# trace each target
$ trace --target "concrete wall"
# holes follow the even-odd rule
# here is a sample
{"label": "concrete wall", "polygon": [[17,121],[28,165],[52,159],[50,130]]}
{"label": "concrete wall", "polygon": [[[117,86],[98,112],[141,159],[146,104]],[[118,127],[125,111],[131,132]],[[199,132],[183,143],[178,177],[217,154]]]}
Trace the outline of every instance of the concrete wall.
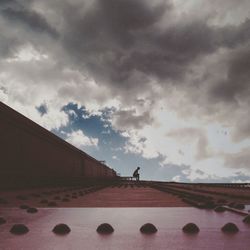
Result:
{"label": "concrete wall", "polygon": [[12,185],[16,182],[22,180],[28,180],[37,181],[54,178],[58,179],[62,178],[66,179],[83,177],[86,178],[111,178],[117,176],[114,171],[80,150],[71,145],[30,120],[7,106],[0,102],[0,181],[3,183],[8,183]]}

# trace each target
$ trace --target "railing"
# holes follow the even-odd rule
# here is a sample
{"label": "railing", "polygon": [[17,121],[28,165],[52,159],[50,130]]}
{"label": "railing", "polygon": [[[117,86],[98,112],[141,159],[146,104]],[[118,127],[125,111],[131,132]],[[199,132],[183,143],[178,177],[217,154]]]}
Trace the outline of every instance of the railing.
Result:
{"label": "railing", "polygon": [[123,176],[119,178],[121,178],[121,180],[136,180],[136,177],[130,176]]}

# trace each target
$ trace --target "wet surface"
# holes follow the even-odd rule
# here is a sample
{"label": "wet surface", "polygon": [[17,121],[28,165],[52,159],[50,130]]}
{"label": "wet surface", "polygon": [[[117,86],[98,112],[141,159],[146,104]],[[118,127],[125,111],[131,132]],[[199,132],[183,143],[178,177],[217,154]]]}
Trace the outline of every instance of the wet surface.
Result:
{"label": "wet surface", "polygon": [[[175,207],[171,208],[41,208],[37,214],[29,214],[24,210],[16,208],[4,208],[0,209],[0,216],[5,218],[7,222],[1,226],[0,237],[0,249],[9,250],[35,249],[42,250],[58,249],[63,250],[70,249],[74,250],[87,249],[89,250],[94,249],[163,249],[174,250],[183,249],[187,250],[196,249],[212,249],[216,250],[231,249],[238,249],[245,250],[249,249],[250,241],[250,226],[242,222],[242,216],[227,211],[219,214],[211,210],[202,210],[194,208],[188,208]],[[12,235],[9,231],[12,226],[18,223],[23,223],[29,228],[29,232],[24,235]],[[72,231],[68,234],[63,236],[54,234],[52,230],[58,223],[66,223]],[[101,235],[96,232],[98,225],[105,222],[111,224],[115,231],[109,235]],[[188,235],[182,232],[183,226],[190,222],[195,223],[200,229],[199,233],[194,235]],[[146,223],[153,223],[158,229],[157,233],[150,235],[140,233],[140,227]],[[240,231],[235,234],[227,234],[222,232],[221,229],[227,222],[234,222],[238,227]]]}

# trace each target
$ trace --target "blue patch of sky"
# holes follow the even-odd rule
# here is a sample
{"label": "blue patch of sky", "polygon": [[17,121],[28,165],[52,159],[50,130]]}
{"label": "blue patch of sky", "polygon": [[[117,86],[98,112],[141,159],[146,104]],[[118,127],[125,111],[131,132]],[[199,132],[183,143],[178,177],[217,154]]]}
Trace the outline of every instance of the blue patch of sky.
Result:
{"label": "blue patch of sky", "polygon": [[109,121],[109,116],[113,109],[107,109],[101,110],[101,115],[89,114],[83,106],[79,108],[76,104],[70,103],[62,108],[69,116],[70,121],[68,125],[59,129],[61,130],[53,130],[52,132],[63,139],[66,139],[67,134],[71,133],[74,131],[81,130],[86,136],[94,138],[98,138],[98,147],[84,147],[84,151],[99,160],[105,160],[108,165],[114,167],[117,160],[111,158],[118,153],[121,148],[125,145],[127,139],[120,134],[120,132],[113,129]]}
{"label": "blue patch of sky", "polygon": [[46,104],[41,104],[40,106],[36,107],[36,109],[40,114],[42,116],[48,112],[48,108],[47,108]]}

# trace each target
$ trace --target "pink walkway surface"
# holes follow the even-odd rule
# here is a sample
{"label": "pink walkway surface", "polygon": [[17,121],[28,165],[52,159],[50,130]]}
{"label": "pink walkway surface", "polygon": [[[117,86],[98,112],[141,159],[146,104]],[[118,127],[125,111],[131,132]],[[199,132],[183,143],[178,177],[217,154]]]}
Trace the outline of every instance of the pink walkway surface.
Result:
{"label": "pink walkway surface", "polygon": [[[0,204],[0,207],[18,207],[23,204],[31,206],[40,207],[45,207],[48,205],[39,202],[43,199],[46,199],[50,201],[56,201],[58,207],[185,207],[189,205],[184,202],[179,198],[168,193],[162,192],[152,188],[148,187],[126,187],[110,187],[102,189],[98,191],[80,196],[78,191],[66,191],[60,194],[46,195],[36,198],[29,194],[33,192],[31,190],[22,191],[14,191],[0,192],[0,195],[5,198],[9,202],[6,204]],[[17,195],[23,195],[28,199],[22,200],[16,198]],[[67,202],[62,201],[62,198],[66,195],[70,195]],[[41,193],[41,190],[32,190],[34,192]],[[58,196],[60,199],[55,200],[54,197]],[[75,193],[74,199],[70,196]],[[42,189],[47,191],[51,189]]]}
{"label": "pink walkway surface", "polygon": [[[37,214],[29,214],[24,210],[16,208],[0,208],[0,216],[6,217],[7,223],[0,226],[0,249],[9,250],[32,250],[36,249],[41,250],[52,250],[57,249],[64,250],[68,249],[75,250],[85,249],[89,250],[96,249],[124,250],[133,249],[147,249],[158,250],[162,249],[175,250],[207,249],[220,250],[248,250],[250,245],[250,225],[247,225],[242,222],[243,217],[227,211],[223,213],[217,213],[211,210],[201,210],[189,207],[171,207],[167,208],[40,208]],[[16,223],[24,223],[30,230],[27,234],[18,236],[12,235],[9,231],[11,226]],[[53,227],[59,223],[65,223],[71,228],[71,232],[65,236],[61,236],[55,235],[52,231]],[[105,222],[110,223],[115,230],[111,235],[102,236],[97,233],[96,229],[98,225]],[[196,235],[191,236],[182,232],[182,227],[189,222],[194,222],[199,226],[200,232]],[[153,235],[144,235],[138,230],[146,222],[152,222],[158,229],[157,233]],[[221,227],[228,222],[233,222],[238,226],[240,231],[235,234],[226,234],[221,231]]]}

